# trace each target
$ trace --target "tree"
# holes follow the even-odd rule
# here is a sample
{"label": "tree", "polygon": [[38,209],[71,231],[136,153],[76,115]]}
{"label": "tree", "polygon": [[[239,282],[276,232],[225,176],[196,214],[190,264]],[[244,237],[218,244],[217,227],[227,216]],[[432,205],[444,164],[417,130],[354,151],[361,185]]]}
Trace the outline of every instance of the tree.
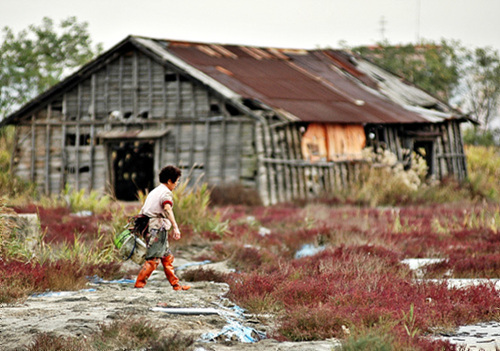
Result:
{"label": "tree", "polygon": [[461,57],[457,53],[457,42],[448,42],[443,39],[440,43],[428,42],[423,42],[418,45],[409,44],[405,45],[391,45],[387,42],[380,43],[373,47],[356,47],[351,50],[369,59],[375,63],[396,74],[434,95],[447,102],[452,98],[453,94],[459,83],[460,77]]}
{"label": "tree", "polygon": [[[395,73],[448,103],[452,101],[456,106],[469,113],[471,117],[480,124],[474,127],[474,133],[482,133],[490,129],[492,120],[499,116],[500,98],[500,58],[498,52],[490,48],[480,48],[472,49],[464,47],[459,41],[449,41],[443,40],[439,43],[429,42],[416,45],[411,44],[394,46],[387,43],[380,43],[374,47],[357,47],[352,50],[386,69]],[[492,135],[499,134],[495,130]],[[483,138],[479,135],[475,137]]]}
{"label": "tree", "polygon": [[471,112],[476,121],[480,123],[480,129],[484,131],[489,130],[493,120],[499,116],[500,98],[500,58],[498,52],[490,48],[478,48],[474,50],[469,50],[465,52],[465,63],[463,67],[463,80],[459,92],[463,97],[461,104],[464,108]]}
{"label": "tree", "polygon": [[41,26],[32,25],[16,35],[10,27],[3,28],[3,41],[0,46],[0,120],[11,112],[56,83],[76,68],[87,62],[102,51],[102,44],[93,47],[88,30],[88,22],[79,23],[74,16],[61,21],[59,27],[55,28],[53,20],[44,16]]}

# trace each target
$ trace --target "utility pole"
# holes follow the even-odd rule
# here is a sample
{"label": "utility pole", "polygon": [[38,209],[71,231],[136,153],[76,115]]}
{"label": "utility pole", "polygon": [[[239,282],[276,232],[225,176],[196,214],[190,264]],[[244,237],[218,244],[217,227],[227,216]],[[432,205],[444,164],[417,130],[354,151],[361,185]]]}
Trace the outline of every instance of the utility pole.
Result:
{"label": "utility pole", "polygon": [[418,45],[420,42],[420,18],[421,0],[416,0],[417,2],[416,17],[417,15],[416,22],[416,44]]}
{"label": "utility pole", "polygon": [[379,23],[380,25],[381,41],[384,42],[386,38],[385,39],[385,34],[387,21],[386,21],[384,16],[382,16]]}

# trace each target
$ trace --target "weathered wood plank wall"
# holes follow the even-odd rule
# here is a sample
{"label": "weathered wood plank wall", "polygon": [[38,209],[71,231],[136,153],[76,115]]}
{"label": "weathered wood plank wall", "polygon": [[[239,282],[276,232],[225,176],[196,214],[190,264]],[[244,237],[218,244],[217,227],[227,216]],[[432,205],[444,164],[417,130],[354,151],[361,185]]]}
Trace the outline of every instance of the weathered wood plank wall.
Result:
{"label": "weathered wood plank wall", "polygon": [[206,88],[173,70],[154,61],[137,51],[130,51],[114,59],[60,95],[52,99],[48,104],[20,123],[18,130],[18,144],[15,157],[15,174],[34,181],[43,193],[58,193],[67,185],[74,189],[110,191],[111,166],[105,140],[99,138],[100,133],[119,130],[124,132],[137,129],[170,130],[164,137],[155,138],[155,173],[165,164],[176,164],[191,172],[192,181],[203,175],[203,180],[209,183],[238,182],[251,186],[256,186],[255,120],[247,116],[226,112],[224,101]]}

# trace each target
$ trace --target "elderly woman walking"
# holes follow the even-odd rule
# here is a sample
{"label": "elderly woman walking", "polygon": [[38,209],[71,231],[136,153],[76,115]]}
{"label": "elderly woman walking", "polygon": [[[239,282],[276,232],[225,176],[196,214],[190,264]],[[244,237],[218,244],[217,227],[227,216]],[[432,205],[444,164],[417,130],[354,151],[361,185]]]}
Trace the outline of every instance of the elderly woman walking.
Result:
{"label": "elderly woman walking", "polygon": [[160,185],[159,185],[149,193],[143,206],[139,214],[149,217],[149,223],[148,232],[145,237],[147,246],[146,260],[138,276],[135,284],[135,288],[142,288],[146,285],[146,281],[161,262],[166,276],[174,290],[188,290],[191,286],[183,286],[179,284],[179,280],[175,274],[173,266],[174,257],[169,249],[168,238],[169,230],[172,229],[172,238],[179,241],[181,233],[175,219],[173,211],[173,196],[172,192],[176,187],[179,181],[181,174],[181,169],[171,165],[165,167],[160,171],[159,176]]}

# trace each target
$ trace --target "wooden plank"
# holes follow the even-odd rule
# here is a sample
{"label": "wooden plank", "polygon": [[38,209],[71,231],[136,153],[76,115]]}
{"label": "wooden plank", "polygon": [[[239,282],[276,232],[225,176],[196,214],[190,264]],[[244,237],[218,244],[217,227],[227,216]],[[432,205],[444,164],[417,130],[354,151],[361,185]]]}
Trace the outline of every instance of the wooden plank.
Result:
{"label": "wooden plank", "polygon": [[36,118],[34,114],[31,117],[32,124],[31,125],[31,157],[30,176],[31,182],[35,183],[35,174],[36,152],[36,148],[35,141],[36,143],[36,138],[35,133],[36,135],[35,122],[34,124],[35,118]]}
{"label": "wooden plank", "polygon": [[243,137],[243,125],[242,121],[238,121],[237,124],[237,132],[238,140],[241,140],[240,141],[237,145],[236,151],[238,156],[236,160],[237,160],[237,178],[240,179],[242,172],[242,157]]}
{"label": "wooden plank", "polygon": [[181,143],[180,145],[180,140],[182,136],[181,131],[181,124],[179,123],[177,123],[175,127],[176,132],[175,133],[175,152],[174,157],[175,161],[175,165],[179,166],[180,156],[180,149]]}
{"label": "wooden plank", "polygon": [[124,63],[124,59],[123,55],[119,57],[119,67],[118,86],[118,102],[119,110],[122,114],[124,113],[123,108],[123,79]]}
{"label": "wooden plank", "polygon": [[[72,189],[77,191],[80,190],[80,171],[79,173],[80,165],[79,149],[80,143],[80,126],[79,122],[76,126],[75,157],[75,163],[76,163],[74,176],[75,174],[75,185],[76,189]],[[77,121],[81,121],[81,107],[82,93],[82,89],[81,85],[78,85],[78,104]]]}
{"label": "wooden plank", "polygon": [[95,73],[91,75],[91,104],[92,108],[91,113],[91,117],[92,123],[90,127],[90,152],[89,173],[90,171],[89,178],[89,186],[88,191],[90,192],[93,188],[95,180],[95,172],[94,168],[95,158],[95,143],[96,135],[95,131],[96,111],[96,99],[97,89],[96,80],[97,78]]}
{"label": "wooden plank", "polygon": [[[50,185],[50,153],[51,132],[50,125],[51,124],[47,123],[46,129],[46,133],[45,156],[45,193],[46,195],[50,195],[51,190]],[[46,119],[50,121],[52,114],[52,105],[50,102],[47,106],[47,114]]]}
{"label": "wooden plank", "polygon": [[222,181],[223,182],[224,182],[226,178],[225,179],[226,173],[225,175],[227,160],[227,128],[225,118],[221,123],[221,143],[220,154],[221,158],[220,163],[219,175]]}
{"label": "wooden plank", "polygon": [[152,66],[152,62],[149,58],[147,61],[148,79],[148,108],[149,118],[153,117],[153,92],[154,94],[153,85],[153,77]]}
{"label": "wooden plank", "polygon": [[[62,127],[61,150],[61,157],[62,163],[60,173],[61,171],[60,180],[60,188],[62,192],[65,189],[66,179],[66,169],[67,165],[66,148],[66,140],[67,128],[66,124],[67,123],[62,123]],[[64,122],[68,119],[67,110],[67,94],[63,94],[62,111],[62,118],[63,122]]]}
{"label": "wooden plank", "polygon": [[139,78],[138,77],[139,73],[138,56],[137,51],[133,51],[132,62],[132,105],[133,117],[137,117],[139,114],[139,95],[138,97],[139,91],[139,81],[138,83]]}
{"label": "wooden plank", "polygon": [[166,119],[167,117],[167,108],[168,104],[167,95],[167,83],[165,78],[167,73],[167,72],[166,68],[162,66],[163,76],[162,80],[163,82],[162,87],[163,105],[164,105],[163,112],[163,118]]}

